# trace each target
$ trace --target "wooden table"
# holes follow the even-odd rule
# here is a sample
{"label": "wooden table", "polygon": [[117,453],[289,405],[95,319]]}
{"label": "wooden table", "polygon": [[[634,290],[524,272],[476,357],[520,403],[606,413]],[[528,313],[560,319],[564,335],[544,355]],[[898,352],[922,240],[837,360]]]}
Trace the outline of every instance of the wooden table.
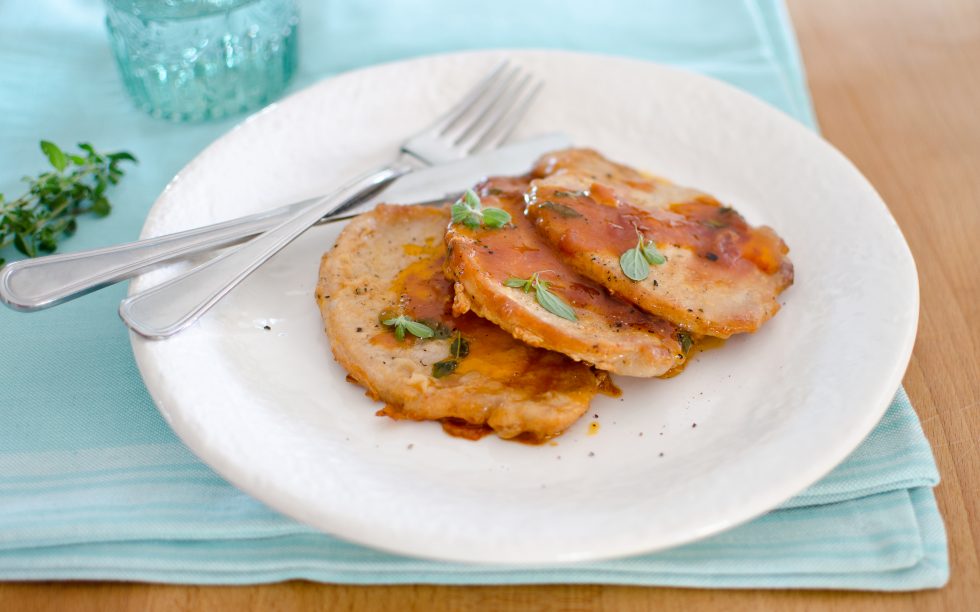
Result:
{"label": "wooden table", "polygon": [[980,3],[975,0],[893,0],[878,2],[846,0],[790,0],[790,8],[798,33],[823,134],[857,164],[886,200],[910,243],[920,272],[922,305],[918,337],[905,384],[935,451],[944,483],[936,490],[949,535],[952,573],[949,585],[942,590],[904,594],[785,591],[717,591],[569,585],[532,587],[348,586],[296,582],[254,587],[208,587],[97,583],[0,584],[0,610],[48,610],[293,609],[297,608],[431,610],[604,610],[620,612],[651,609],[798,610],[963,610],[980,605],[980,386]]}

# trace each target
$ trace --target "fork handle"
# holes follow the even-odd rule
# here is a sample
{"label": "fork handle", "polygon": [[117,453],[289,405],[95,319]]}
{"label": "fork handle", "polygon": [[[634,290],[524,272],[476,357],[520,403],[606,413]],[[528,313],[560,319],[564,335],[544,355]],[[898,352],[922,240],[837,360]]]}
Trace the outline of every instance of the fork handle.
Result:
{"label": "fork handle", "polygon": [[351,207],[413,169],[411,165],[404,163],[395,163],[359,177],[328,196],[317,199],[271,229],[247,243],[224,253],[211,260],[148,290],[133,295],[122,301],[119,310],[120,316],[133,331],[152,339],[163,339],[175,334],[194,322],[257,268],[325,216],[339,213]]}

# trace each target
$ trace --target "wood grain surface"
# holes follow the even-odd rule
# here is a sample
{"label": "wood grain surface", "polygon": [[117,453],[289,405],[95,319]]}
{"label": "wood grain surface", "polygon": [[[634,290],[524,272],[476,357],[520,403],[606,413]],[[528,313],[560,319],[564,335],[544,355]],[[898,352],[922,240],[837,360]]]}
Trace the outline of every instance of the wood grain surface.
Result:
{"label": "wood grain surface", "polygon": [[856,163],[883,195],[909,241],[919,268],[922,303],[918,338],[905,382],[937,457],[943,481],[936,492],[949,535],[952,575],[949,585],[939,590],[901,594],[795,591],[720,591],[571,585],[534,587],[348,586],[295,582],[253,587],[208,587],[99,583],[0,583],[0,610],[173,610],[198,609],[273,610],[304,609],[425,611],[447,609],[459,611],[506,610],[574,611],[597,610],[624,612],[654,609],[723,610],[874,610],[903,611],[979,609],[980,603],[980,317],[980,3],[976,0],[892,0],[879,2],[846,0],[789,0],[790,10],[799,35],[822,133]]}

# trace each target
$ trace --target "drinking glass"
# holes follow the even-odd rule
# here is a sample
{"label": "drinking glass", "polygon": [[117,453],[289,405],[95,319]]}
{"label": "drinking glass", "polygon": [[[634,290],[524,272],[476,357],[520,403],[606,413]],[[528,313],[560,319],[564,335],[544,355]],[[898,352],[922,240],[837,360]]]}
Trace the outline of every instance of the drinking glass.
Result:
{"label": "drinking glass", "polygon": [[106,0],[109,38],[126,89],[138,107],[154,116],[176,121],[198,121],[221,118],[265,105],[281,94],[296,69],[298,15],[295,0]]}

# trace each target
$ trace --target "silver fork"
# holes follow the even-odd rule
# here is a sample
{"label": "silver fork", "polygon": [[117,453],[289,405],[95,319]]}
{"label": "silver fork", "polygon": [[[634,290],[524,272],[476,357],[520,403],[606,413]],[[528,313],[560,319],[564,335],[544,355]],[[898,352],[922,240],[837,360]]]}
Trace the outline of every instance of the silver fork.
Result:
{"label": "silver fork", "polygon": [[251,273],[324,216],[341,213],[391,184],[394,180],[418,168],[457,160],[479,150],[498,146],[509,134],[523,115],[542,83],[518,68],[509,67],[505,61],[483,79],[452,108],[424,130],[406,140],[392,162],[345,185],[333,193],[315,201],[273,228],[249,242],[148,290],[130,296],[120,304],[119,313],[128,326],[139,334],[152,339],[167,338],[191,325]]}

